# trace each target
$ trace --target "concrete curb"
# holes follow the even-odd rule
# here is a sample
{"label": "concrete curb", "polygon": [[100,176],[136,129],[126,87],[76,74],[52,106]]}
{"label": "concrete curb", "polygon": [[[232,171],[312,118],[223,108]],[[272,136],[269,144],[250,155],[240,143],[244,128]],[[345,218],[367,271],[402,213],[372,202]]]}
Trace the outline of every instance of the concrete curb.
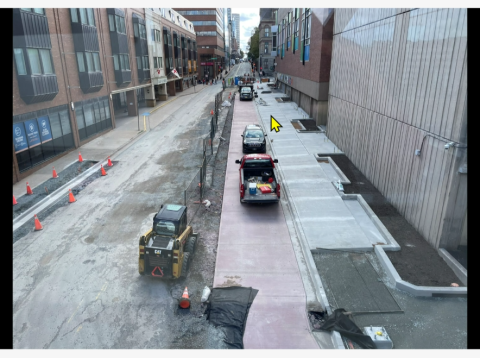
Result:
{"label": "concrete curb", "polygon": [[417,286],[402,280],[400,276],[384,251],[382,246],[376,245],[374,248],[375,253],[391,282],[397,289],[407,292],[415,296],[428,297],[444,296],[467,297],[467,287],[439,287]]}
{"label": "concrete curb", "polygon": [[444,259],[447,264],[454,272],[461,282],[466,286],[467,286],[467,271],[449,252],[442,248],[441,247],[438,251],[439,255]]}
{"label": "concrete curb", "polygon": [[329,156],[319,156],[318,154],[314,154],[315,159],[318,161],[322,161],[327,160],[329,164],[330,163],[341,180],[341,184],[346,185],[352,184],[351,183],[340,168],[337,166],[333,159]]}

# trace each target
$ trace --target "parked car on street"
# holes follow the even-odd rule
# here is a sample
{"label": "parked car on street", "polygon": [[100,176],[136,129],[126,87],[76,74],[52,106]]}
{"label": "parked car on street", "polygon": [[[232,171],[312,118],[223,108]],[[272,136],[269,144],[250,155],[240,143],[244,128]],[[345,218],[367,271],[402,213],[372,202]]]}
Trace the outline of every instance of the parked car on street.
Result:
{"label": "parked car on street", "polygon": [[256,124],[251,124],[246,126],[244,131],[242,135],[243,139],[243,153],[266,153],[266,138],[267,134],[263,132],[262,128]]}
{"label": "parked car on street", "polygon": [[245,100],[253,100],[253,90],[251,86],[244,86],[246,87],[241,87],[240,96],[240,101]]}

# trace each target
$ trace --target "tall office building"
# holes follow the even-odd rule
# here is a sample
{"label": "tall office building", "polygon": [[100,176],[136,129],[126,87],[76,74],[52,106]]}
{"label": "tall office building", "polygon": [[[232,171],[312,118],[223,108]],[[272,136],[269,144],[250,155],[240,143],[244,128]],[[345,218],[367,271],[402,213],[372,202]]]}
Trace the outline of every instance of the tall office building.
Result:
{"label": "tall office building", "polygon": [[232,14],[232,20],[234,23],[234,36],[237,41],[238,47],[239,49],[240,47],[240,15],[238,14]]}
{"label": "tall office building", "polygon": [[210,79],[216,77],[225,68],[224,17],[224,8],[176,8],[175,10],[187,19],[193,24],[197,39],[197,49],[199,57],[200,66],[198,71],[200,78],[207,77]]}

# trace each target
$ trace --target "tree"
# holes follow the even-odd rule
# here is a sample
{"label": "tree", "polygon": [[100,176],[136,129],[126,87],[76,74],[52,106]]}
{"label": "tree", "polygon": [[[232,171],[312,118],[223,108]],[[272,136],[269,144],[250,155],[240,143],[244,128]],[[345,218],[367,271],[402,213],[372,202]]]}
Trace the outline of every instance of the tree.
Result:
{"label": "tree", "polygon": [[249,43],[250,47],[248,54],[247,54],[249,58],[252,58],[252,61],[256,60],[259,56],[259,31],[258,27],[255,27],[254,30],[255,31],[251,38]]}
{"label": "tree", "polygon": [[244,54],[244,53],[241,49],[240,52],[240,58],[242,58],[243,60]]}

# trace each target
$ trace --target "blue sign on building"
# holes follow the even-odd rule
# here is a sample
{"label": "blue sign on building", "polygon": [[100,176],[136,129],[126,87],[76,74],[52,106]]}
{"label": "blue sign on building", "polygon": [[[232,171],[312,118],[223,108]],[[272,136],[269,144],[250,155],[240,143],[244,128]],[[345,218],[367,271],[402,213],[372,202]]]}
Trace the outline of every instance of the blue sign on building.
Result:
{"label": "blue sign on building", "polygon": [[37,119],[38,123],[38,127],[40,131],[40,135],[42,143],[45,143],[53,139],[52,138],[52,137],[50,125],[48,116],[44,116]]}
{"label": "blue sign on building", "polygon": [[40,137],[39,133],[36,119],[32,119],[34,120],[29,120],[24,122],[27,139],[29,147],[29,148],[33,148],[34,147],[41,144]]}
{"label": "blue sign on building", "polygon": [[17,124],[13,124],[13,139],[14,143],[15,153],[18,153],[28,149],[28,146],[23,123],[15,123]]}

